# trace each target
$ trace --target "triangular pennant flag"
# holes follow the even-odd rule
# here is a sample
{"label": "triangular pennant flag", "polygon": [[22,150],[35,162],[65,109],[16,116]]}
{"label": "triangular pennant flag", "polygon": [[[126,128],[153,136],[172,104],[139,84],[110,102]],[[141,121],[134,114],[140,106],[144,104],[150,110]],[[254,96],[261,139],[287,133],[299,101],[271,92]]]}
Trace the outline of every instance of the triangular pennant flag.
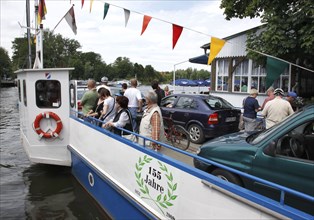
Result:
{"label": "triangular pennant flag", "polygon": [[105,3],[104,8],[104,14],[103,18],[104,20],[108,12],[109,8],[110,5],[107,3]]}
{"label": "triangular pennant flag", "polygon": [[90,12],[91,14],[92,6],[94,0],[90,0]]}
{"label": "triangular pennant flag", "polygon": [[183,30],[183,27],[173,24],[173,48],[172,46],[173,50]]}
{"label": "triangular pennant flag", "polygon": [[223,47],[226,41],[223,40],[218,38],[212,37],[211,36],[210,51],[210,55],[208,59],[208,65],[210,65],[213,60],[217,55]]}
{"label": "triangular pennant flag", "polygon": [[82,7],[80,8],[83,8],[84,2],[84,0],[81,0]]}
{"label": "triangular pennant flag", "polygon": [[71,28],[75,35],[77,34],[77,30],[74,11],[73,5],[64,17]]}
{"label": "triangular pennant flag", "polygon": [[126,9],[124,9],[125,21],[125,26],[126,28],[130,15],[130,11]]}
{"label": "triangular pennant flag", "polygon": [[267,75],[266,76],[266,88],[269,88],[278,77],[284,72],[285,68],[289,67],[288,66],[288,63],[282,61],[277,59],[275,59],[271,57],[267,57],[266,70]]}
{"label": "triangular pennant flag", "polygon": [[148,25],[152,18],[152,17],[145,15],[144,14],[142,29],[141,35],[144,33]]}
{"label": "triangular pennant flag", "polygon": [[46,10],[45,0],[39,0],[38,11],[38,16],[37,18],[38,24],[41,24],[42,20],[46,19],[45,18],[46,13],[47,15],[47,8]]}

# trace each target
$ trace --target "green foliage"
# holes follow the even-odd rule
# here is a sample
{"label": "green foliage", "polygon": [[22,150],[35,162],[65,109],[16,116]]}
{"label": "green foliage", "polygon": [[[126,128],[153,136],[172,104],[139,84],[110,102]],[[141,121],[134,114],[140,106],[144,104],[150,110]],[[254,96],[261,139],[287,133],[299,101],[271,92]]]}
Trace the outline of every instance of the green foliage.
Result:
{"label": "green foliage", "polygon": [[[314,58],[314,15],[313,0],[279,0],[275,1],[271,0],[239,0],[222,0],[220,8],[224,8],[224,13],[229,21],[231,18],[260,17],[262,22],[265,23],[264,30],[261,34],[251,34],[247,43],[248,48],[279,57],[294,63],[298,62],[298,63],[308,67],[313,68]],[[259,61],[263,61],[260,56],[253,53],[250,53],[251,58],[256,56]]]}
{"label": "green foliage", "polygon": [[[150,65],[144,66],[137,63],[133,64],[128,57],[117,57],[114,63],[107,65],[102,59],[101,55],[93,52],[79,52],[78,49],[82,46],[75,40],[64,38],[59,34],[55,35],[50,32],[44,32],[44,68],[51,68],[74,67],[75,69],[70,72],[70,79],[76,79],[85,80],[89,78],[92,78],[98,81],[104,76],[108,77],[109,80],[115,80],[136,78],[144,84],[150,85],[152,81],[156,79],[161,83],[169,83],[173,78],[173,72],[158,72]],[[27,68],[28,58],[28,44],[26,35],[22,38],[15,38],[13,42],[13,54],[12,58],[13,62],[13,69]],[[177,78],[202,79],[206,79],[210,77],[210,73],[204,70],[198,71],[195,69],[189,68],[186,70],[176,70]],[[34,63],[35,55],[35,44],[32,44],[32,60]]]}
{"label": "green foliage", "polygon": [[9,77],[13,78],[12,65],[10,58],[7,51],[4,48],[0,47],[0,77],[1,79],[5,78],[9,78]]}

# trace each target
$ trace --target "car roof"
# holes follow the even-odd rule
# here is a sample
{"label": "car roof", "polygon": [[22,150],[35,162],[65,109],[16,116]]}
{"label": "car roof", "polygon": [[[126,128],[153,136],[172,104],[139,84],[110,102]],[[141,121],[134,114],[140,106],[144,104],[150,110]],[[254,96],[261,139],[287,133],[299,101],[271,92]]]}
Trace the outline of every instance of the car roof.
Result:
{"label": "car roof", "polygon": [[177,93],[179,94],[173,94],[165,97],[165,98],[167,97],[174,96],[178,96],[193,97],[197,97],[203,99],[207,99],[209,97],[214,97],[220,99],[221,99],[221,97],[213,96],[214,95],[202,94],[185,94],[181,93],[183,94]]}

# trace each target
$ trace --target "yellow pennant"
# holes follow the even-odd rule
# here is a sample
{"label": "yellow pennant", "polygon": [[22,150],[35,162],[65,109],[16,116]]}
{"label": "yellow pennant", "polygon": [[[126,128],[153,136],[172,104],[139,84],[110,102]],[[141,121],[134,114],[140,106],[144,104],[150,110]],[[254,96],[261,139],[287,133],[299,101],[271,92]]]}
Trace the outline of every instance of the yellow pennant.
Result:
{"label": "yellow pennant", "polygon": [[210,55],[208,59],[208,65],[210,65],[213,60],[217,55],[223,47],[226,41],[219,39],[220,38],[211,37],[210,50]]}

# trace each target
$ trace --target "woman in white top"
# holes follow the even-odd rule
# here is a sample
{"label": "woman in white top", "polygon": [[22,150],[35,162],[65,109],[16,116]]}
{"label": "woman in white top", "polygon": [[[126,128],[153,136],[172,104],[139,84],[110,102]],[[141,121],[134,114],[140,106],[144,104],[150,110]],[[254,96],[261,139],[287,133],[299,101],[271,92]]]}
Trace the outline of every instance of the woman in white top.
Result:
{"label": "woman in white top", "polygon": [[115,99],[111,96],[110,91],[105,88],[100,88],[101,95],[102,94],[103,94],[105,98],[104,101],[102,113],[99,119],[103,121],[103,125],[104,124],[113,119],[115,115],[115,111],[114,109],[115,103]]}

